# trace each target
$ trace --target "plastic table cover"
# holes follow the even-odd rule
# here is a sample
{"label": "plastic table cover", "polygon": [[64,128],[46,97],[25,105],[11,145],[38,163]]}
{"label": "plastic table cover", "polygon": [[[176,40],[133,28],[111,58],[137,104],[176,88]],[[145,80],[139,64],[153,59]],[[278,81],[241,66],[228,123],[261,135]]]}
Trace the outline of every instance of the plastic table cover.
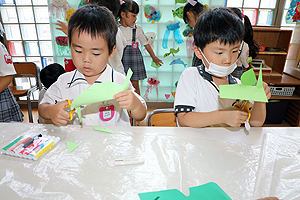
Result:
{"label": "plastic table cover", "polygon": [[[210,182],[215,182],[233,199],[255,199],[268,196],[276,196],[282,199],[299,199],[300,172],[298,151],[300,147],[300,128],[251,128],[250,133],[246,135],[243,128],[207,128],[197,129],[193,128],[141,127],[107,127],[115,132],[111,134],[97,131],[90,126],[60,126],[36,124],[18,123],[6,124],[0,122],[0,147],[2,148],[18,136],[27,133],[41,133],[61,137],[60,142],[49,152],[37,161],[28,160],[0,154],[0,199],[122,199],[139,200],[138,193],[149,192],[170,189],[177,189],[187,196],[189,195],[189,187],[197,186]],[[120,158],[141,158],[145,160],[145,164],[109,167],[107,161]],[[68,153],[66,142],[75,142],[80,146],[72,152]]]}

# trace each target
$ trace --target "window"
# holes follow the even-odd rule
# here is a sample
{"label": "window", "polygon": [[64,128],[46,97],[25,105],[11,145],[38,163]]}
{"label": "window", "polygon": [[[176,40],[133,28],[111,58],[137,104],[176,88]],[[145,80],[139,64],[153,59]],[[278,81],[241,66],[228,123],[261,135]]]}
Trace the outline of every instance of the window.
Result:
{"label": "window", "polygon": [[12,57],[14,62],[34,62],[41,68],[53,62],[53,55],[49,20],[48,11],[48,4],[47,0],[2,0],[0,3],[1,20],[5,30],[6,34],[5,34],[9,51]]}
{"label": "window", "polygon": [[226,6],[229,7],[236,7],[240,8],[243,12],[244,14],[248,16],[250,20],[252,25],[265,26],[269,26],[280,25],[282,15],[282,9],[284,5],[284,1],[276,0],[250,0],[252,1],[246,0],[227,0],[226,2]]}

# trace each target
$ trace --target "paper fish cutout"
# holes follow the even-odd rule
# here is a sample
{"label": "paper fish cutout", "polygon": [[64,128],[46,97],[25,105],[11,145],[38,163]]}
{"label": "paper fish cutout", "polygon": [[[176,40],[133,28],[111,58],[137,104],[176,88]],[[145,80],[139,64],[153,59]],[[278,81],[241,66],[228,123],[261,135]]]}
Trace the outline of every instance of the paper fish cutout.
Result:
{"label": "paper fish cutout", "polygon": [[300,22],[300,0],[291,0],[290,6],[287,12],[286,17],[286,23],[293,24],[293,23]]}
{"label": "paper fish cutout", "polygon": [[180,3],[186,3],[188,1],[186,0],[175,0],[175,4]]}
{"label": "paper fish cutout", "polygon": [[178,59],[173,60],[169,65],[181,64],[185,67],[188,65],[184,63],[181,59],[182,58],[178,58]]}
{"label": "paper fish cutout", "polygon": [[262,102],[268,102],[268,100],[263,87],[262,76],[262,66],[261,64],[260,68],[258,80],[256,86],[252,86],[255,85],[252,83],[256,83],[256,78],[253,69],[251,69],[244,73],[243,74],[241,78],[242,84],[238,84],[222,85],[219,86],[220,96],[220,98],[237,99],[239,99]]}
{"label": "paper fish cutout", "polygon": [[161,13],[159,9],[159,8],[149,5],[147,5],[144,7],[144,11],[145,17],[148,19],[146,20],[152,24],[154,24],[154,23],[159,21],[161,18]]}
{"label": "paper fish cutout", "polygon": [[175,10],[172,10],[173,17],[177,17],[176,16],[181,19],[183,19],[183,12],[184,6],[180,7]]}
{"label": "paper fish cutout", "polygon": [[174,48],[170,48],[170,52],[164,54],[164,58],[170,55],[171,54],[174,56],[176,56],[174,55],[180,51],[179,47],[175,50]]}
{"label": "paper fish cutout", "polygon": [[109,100],[113,99],[113,96],[118,93],[123,91],[128,90],[129,82],[131,77],[133,73],[131,69],[129,68],[127,75],[124,81],[123,85],[118,84],[113,82],[104,82],[99,84],[95,84],[90,87],[75,98],[72,103],[70,108],[71,110],[76,109],[80,122],[82,121],[80,106]]}
{"label": "paper fish cutout", "polygon": [[215,183],[211,182],[206,184],[190,188],[190,195],[186,196],[176,189],[165,190],[138,194],[141,200],[193,200],[231,200],[231,198]]}
{"label": "paper fish cutout", "polygon": [[68,153],[70,153],[76,149],[79,145],[73,142],[66,142],[68,150]]}

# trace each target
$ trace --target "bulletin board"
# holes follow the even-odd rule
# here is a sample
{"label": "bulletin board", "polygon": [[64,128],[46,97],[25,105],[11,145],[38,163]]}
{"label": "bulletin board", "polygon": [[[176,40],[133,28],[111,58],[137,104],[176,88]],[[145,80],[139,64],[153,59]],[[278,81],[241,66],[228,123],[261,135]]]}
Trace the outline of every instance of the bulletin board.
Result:
{"label": "bulletin board", "polygon": [[[174,98],[172,94],[176,91],[176,83],[184,69],[191,66],[192,62],[192,57],[191,52],[186,48],[190,48],[192,41],[192,37],[184,37],[183,33],[187,27],[182,18],[182,8],[185,4],[176,2],[184,2],[181,0],[136,0],[140,8],[140,10],[136,24],[142,27],[144,33],[154,32],[156,36],[153,42],[153,49],[157,57],[158,57],[165,63],[160,67],[152,67],[152,59],[144,50],[144,46],[140,45],[139,46],[143,56],[147,74],[147,78],[140,82],[141,97],[144,97],[147,102],[173,102]],[[71,59],[71,54],[66,50],[60,50],[63,48],[57,44],[55,37],[60,36],[66,36],[60,31],[55,29],[56,27],[57,18],[50,17],[50,22],[54,55],[54,61],[64,65],[64,58]],[[166,27],[170,20],[179,24],[179,35],[182,39],[182,43],[177,43],[173,36],[177,38],[178,34],[171,30],[169,35],[165,41],[164,40],[165,33],[167,29]],[[159,21],[153,21],[146,18],[144,12],[146,6],[152,6],[157,9],[158,9],[161,15]],[[224,6],[224,0],[204,0],[200,1],[203,5],[207,4],[211,8]],[[68,3],[73,9],[77,9],[78,7],[84,0],[69,0]],[[153,78],[159,80],[159,85],[151,85],[147,82],[148,78]],[[51,0],[48,0],[50,9]],[[148,95],[144,96],[147,91]],[[61,21],[65,21],[64,19],[60,19]]]}

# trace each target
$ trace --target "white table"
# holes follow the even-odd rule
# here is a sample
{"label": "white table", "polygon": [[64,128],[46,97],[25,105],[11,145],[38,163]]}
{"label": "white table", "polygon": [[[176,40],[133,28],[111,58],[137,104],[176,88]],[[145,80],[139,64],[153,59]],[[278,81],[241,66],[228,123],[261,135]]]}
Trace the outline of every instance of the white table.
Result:
{"label": "white table", "polygon": [[[2,148],[16,137],[26,132],[45,133],[60,137],[61,141],[54,148],[38,161],[34,161],[0,154],[0,199],[110,199],[122,199],[139,200],[138,193],[148,192],[169,189],[177,189],[188,196],[190,187],[201,185],[210,182],[215,182],[233,199],[255,199],[268,196],[276,196],[282,199],[300,199],[300,155],[298,151],[300,147],[300,128],[293,127],[289,128],[252,128],[249,135],[246,135],[243,128],[204,128],[200,129],[188,128],[131,127],[107,127],[115,132],[111,134],[96,131],[90,126],[61,126],[20,123],[7,124],[3,123],[0,127],[0,147]],[[108,160],[118,158],[145,158],[145,164],[109,167]],[[72,152],[68,154],[66,142],[77,142],[80,146]]]}

